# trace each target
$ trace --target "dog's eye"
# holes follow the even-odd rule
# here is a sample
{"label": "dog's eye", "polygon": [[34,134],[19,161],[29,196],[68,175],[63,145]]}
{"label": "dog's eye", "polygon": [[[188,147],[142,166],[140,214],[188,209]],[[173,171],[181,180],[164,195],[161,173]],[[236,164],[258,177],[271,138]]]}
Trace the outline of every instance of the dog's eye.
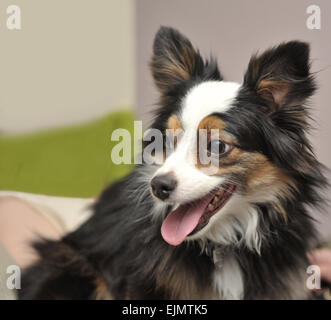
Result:
{"label": "dog's eye", "polygon": [[209,156],[218,157],[220,157],[226,154],[227,153],[231,150],[231,146],[228,144],[220,140],[211,140],[208,144],[207,149]]}

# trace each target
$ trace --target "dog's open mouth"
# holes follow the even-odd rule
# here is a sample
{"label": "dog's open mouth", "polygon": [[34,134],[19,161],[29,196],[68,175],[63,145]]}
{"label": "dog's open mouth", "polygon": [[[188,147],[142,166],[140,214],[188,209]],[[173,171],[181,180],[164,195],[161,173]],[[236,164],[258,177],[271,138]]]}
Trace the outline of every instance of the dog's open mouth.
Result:
{"label": "dog's open mouth", "polygon": [[231,197],[236,188],[234,184],[227,184],[221,186],[210,194],[207,195],[203,198],[192,202],[180,205],[177,209],[169,213],[163,222],[161,229],[162,236],[167,243],[176,246],[182,243],[186,237],[199,231],[207,225],[211,217],[224,206]]}

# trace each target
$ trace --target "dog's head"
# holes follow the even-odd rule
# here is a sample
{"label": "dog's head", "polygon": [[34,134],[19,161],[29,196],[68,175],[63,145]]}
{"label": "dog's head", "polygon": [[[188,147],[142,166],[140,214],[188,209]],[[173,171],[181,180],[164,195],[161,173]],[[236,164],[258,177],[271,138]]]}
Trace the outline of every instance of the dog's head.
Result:
{"label": "dog's head", "polygon": [[[204,60],[188,39],[174,29],[163,27],[156,34],[151,67],[153,76],[160,93],[160,106],[153,127],[161,131],[172,150],[166,153],[165,162],[159,166],[150,182],[151,191],[156,200],[172,206],[172,210],[164,219],[161,230],[163,237],[169,244],[178,245],[186,239],[208,239],[219,242],[230,242],[245,238],[248,245],[258,249],[260,238],[258,233],[259,213],[256,207],[259,203],[271,206],[276,219],[289,219],[283,202],[298,197],[300,185],[312,175],[316,162],[305,135],[307,114],[304,104],[316,89],[309,69],[309,47],[306,43],[295,41],[284,43],[250,59],[242,84],[224,81],[214,59]],[[302,197],[308,202],[310,197],[308,188]]]}

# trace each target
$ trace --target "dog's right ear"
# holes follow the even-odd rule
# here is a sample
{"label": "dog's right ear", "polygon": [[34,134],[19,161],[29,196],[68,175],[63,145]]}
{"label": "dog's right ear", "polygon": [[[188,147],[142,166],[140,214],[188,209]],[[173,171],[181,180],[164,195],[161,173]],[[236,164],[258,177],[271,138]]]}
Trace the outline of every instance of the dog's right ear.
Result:
{"label": "dog's right ear", "polygon": [[153,56],[150,64],[155,83],[162,94],[165,94],[175,89],[179,85],[193,77],[199,75],[199,73],[203,73],[204,64],[203,60],[198,51],[194,49],[190,41],[178,31],[169,27],[161,27],[155,37],[153,51]]}

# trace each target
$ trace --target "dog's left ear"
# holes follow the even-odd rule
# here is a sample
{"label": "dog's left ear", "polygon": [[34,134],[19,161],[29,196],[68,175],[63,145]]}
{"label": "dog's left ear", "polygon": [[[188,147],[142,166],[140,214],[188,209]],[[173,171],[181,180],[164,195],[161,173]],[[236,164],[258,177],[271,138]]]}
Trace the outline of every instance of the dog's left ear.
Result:
{"label": "dog's left ear", "polygon": [[269,114],[279,109],[283,106],[291,106],[303,104],[307,98],[311,96],[315,90],[314,79],[310,73],[309,50],[309,44],[297,41],[291,41],[268,50],[260,55],[254,55],[251,59],[246,73],[244,79],[244,86],[250,90],[255,92],[263,101],[263,110]]}

